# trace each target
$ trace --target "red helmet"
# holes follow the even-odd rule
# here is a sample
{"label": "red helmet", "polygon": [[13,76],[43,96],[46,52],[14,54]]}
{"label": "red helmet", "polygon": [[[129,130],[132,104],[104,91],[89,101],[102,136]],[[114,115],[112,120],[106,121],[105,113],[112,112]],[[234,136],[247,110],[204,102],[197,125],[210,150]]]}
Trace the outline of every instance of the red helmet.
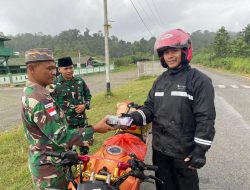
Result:
{"label": "red helmet", "polygon": [[161,62],[163,67],[167,67],[167,66],[163,58],[163,53],[167,48],[172,47],[179,48],[183,50],[182,53],[182,62],[187,62],[188,64],[191,60],[192,56],[192,47],[190,35],[182,30],[183,29],[174,29],[169,31],[168,31],[159,36],[156,41],[155,44],[154,48],[160,58]]}

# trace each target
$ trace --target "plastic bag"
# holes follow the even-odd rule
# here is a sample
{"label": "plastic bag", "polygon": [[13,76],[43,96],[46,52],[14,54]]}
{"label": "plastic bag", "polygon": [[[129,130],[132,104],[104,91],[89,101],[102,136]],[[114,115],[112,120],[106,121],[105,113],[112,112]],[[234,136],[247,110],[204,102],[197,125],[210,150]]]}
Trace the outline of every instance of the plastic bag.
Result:
{"label": "plastic bag", "polygon": [[136,155],[138,159],[143,161],[146,155],[147,150],[147,146],[141,139],[134,135],[127,133],[123,133],[125,134],[121,134],[115,135],[111,137],[104,142],[104,145],[107,146],[116,145],[121,147],[129,154],[133,153],[134,154]]}

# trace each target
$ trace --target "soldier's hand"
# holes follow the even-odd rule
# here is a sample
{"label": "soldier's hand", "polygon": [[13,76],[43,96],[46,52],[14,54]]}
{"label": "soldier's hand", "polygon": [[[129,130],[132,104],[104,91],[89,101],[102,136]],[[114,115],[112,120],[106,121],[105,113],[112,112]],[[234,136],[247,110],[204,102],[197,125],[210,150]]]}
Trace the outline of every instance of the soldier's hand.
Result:
{"label": "soldier's hand", "polygon": [[84,104],[80,104],[80,105],[75,106],[75,109],[76,113],[82,113],[85,109],[85,105]]}
{"label": "soldier's hand", "polygon": [[106,120],[107,122],[107,117],[105,117],[95,125],[93,127],[94,131],[100,133],[105,133],[112,130],[114,130],[116,129],[112,127],[108,125],[107,126]]}

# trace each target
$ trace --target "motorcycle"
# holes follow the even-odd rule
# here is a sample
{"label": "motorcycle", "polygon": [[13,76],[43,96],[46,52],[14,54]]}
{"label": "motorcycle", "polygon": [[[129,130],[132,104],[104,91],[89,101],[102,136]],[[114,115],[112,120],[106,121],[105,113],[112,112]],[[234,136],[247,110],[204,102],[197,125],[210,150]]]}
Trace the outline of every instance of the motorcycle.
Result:
{"label": "motorcycle", "polygon": [[[140,106],[128,101],[127,101],[117,104],[117,109],[116,116],[109,116],[109,124],[117,128],[115,134],[105,141],[102,147],[97,152],[92,155],[77,155],[77,153],[73,151],[63,152],[64,153],[47,152],[47,156],[54,156],[60,158],[62,162],[52,163],[56,165],[60,164],[63,166],[69,183],[68,189],[73,190],[123,190],[139,190],[141,182],[152,182],[150,179],[161,181],[154,176],[144,174],[144,170],[156,170],[157,166],[148,165],[143,162],[147,151],[147,139],[150,126],[141,126],[131,125],[131,120],[121,119],[120,115],[125,114],[140,108]],[[73,165],[77,165],[79,175],[76,177],[72,177],[74,176],[71,169]]]}

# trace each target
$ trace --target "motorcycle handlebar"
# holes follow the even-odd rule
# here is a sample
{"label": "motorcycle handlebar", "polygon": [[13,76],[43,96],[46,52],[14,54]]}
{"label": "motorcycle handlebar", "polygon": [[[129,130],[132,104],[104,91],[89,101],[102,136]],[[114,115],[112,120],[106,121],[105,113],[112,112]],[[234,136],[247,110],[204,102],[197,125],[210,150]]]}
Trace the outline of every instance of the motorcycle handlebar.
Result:
{"label": "motorcycle handlebar", "polygon": [[57,157],[64,160],[65,159],[66,159],[76,162],[78,160],[78,156],[77,152],[73,151],[68,151],[59,153],[57,152],[47,151],[45,154],[48,156]]}
{"label": "motorcycle handlebar", "polygon": [[128,108],[131,108],[140,109],[138,108],[142,107],[142,105],[136,104],[133,102],[129,104],[128,103]]}
{"label": "motorcycle handlebar", "polygon": [[45,153],[47,156],[57,157],[61,158],[61,153],[48,151]]}
{"label": "motorcycle handlebar", "polygon": [[[124,180],[126,180],[127,177],[132,176],[136,177],[142,180],[146,180],[150,178],[154,180],[158,180],[158,181],[162,182],[161,180],[153,176],[149,176],[145,175],[143,171],[146,170],[151,170],[155,171],[159,168],[156,166],[152,165],[148,165],[143,162],[138,160],[135,158],[131,160],[129,160],[128,165],[132,170],[128,173],[124,174],[117,179],[114,183],[113,186],[115,187],[119,187]],[[49,162],[42,164],[44,165],[49,164],[67,166],[71,166],[79,163],[79,161],[86,163],[89,161],[89,156],[78,156],[78,154],[76,152],[72,151],[68,151],[59,153],[57,152],[47,151],[45,154],[48,156],[57,157],[61,159],[62,159],[60,163],[55,163]]]}
{"label": "motorcycle handlebar", "polygon": [[[76,152],[72,151],[63,152],[59,153],[57,152],[47,151],[45,154],[48,156],[57,157],[61,159],[67,159],[76,162],[78,160],[84,161],[85,162],[89,160],[89,158],[88,156],[84,156],[84,159],[83,156],[78,156],[78,154]],[[129,161],[131,165],[130,167],[134,168],[134,164],[139,166],[138,169],[143,171],[144,170],[151,170],[156,171],[158,168],[158,166],[150,165],[148,165],[144,163],[143,162],[138,160],[133,160],[133,159]]]}
{"label": "motorcycle handlebar", "polygon": [[145,166],[145,170],[150,170],[154,171],[158,170],[158,166],[151,165],[147,165],[145,164],[144,168]]}

